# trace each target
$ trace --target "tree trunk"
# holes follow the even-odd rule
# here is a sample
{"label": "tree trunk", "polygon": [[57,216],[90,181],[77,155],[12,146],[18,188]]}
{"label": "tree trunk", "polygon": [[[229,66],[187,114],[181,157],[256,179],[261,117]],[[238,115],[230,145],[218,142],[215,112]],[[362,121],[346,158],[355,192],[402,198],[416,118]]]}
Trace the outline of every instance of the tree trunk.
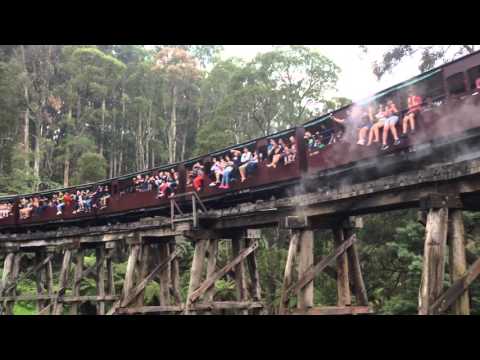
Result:
{"label": "tree trunk", "polygon": [[102,108],[101,123],[100,142],[100,149],[99,151],[102,156],[104,155],[104,134],[105,120],[106,106],[106,102],[105,97],[102,101]]}
{"label": "tree trunk", "polygon": [[[40,173],[39,175],[40,170],[41,154],[41,146],[40,144],[42,136],[42,127],[41,120],[37,118],[37,121],[35,125],[35,141],[34,162],[34,176],[37,182],[40,178]],[[37,184],[35,188],[38,186]]]}
{"label": "tree trunk", "polygon": [[[70,161],[70,149],[67,143],[65,149],[64,169],[64,177],[63,181],[64,187],[68,187],[69,185],[69,181]],[[69,121],[70,122],[72,118],[72,109],[70,108],[68,113],[68,117]]]}
{"label": "tree trunk", "polygon": [[169,154],[169,162],[174,164],[176,157],[176,132],[177,128],[176,119],[176,114],[177,92],[177,88],[174,84],[172,91],[172,103],[171,118],[169,136],[168,142]]}

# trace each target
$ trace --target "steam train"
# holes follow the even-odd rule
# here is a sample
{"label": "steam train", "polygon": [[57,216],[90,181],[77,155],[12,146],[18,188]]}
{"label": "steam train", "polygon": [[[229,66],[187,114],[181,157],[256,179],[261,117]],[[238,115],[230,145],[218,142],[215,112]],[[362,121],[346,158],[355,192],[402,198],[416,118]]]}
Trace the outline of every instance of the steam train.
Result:
{"label": "steam train", "polygon": [[[398,107],[400,120],[396,125],[401,133],[401,120],[408,109],[407,102],[408,90],[413,88],[416,94],[423,99],[422,108],[416,120],[416,133],[402,140],[400,144],[391,147],[386,151],[382,151],[379,146],[360,146],[354,141],[331,141],[319,151],[311,152],[305,141],[304,136],[306,132],[325,134],[326,139],[343,132],[342,125],[332,120],[332,114],[337,118],[346,118],[352,104],[311,120],[304,124],[275,134],[259,138],[186,161],[98,182],[65,189],[61,189],[32,194],[1,197],[0,204],[12,204],[11,211],[0,216],[0,230],[18,232],[41,226],[54,226],[84,223],[104,223],[110,219],[125,219],[142,216],[145,212],[168,214],[170,206],[170,198],[157,198],[157,191],[131,192],[133,176],[175,169],[179,175],[176,193],[180,194],[193,191],[192,185],[186,180],[196,162],[204,165],[204,186],[198,194],[202,202],[213,207],[220,207],[242,201],[246,197],[253,199],[260,198],[275,191],[293,186],[306,174],[318,174],[325,170],[339,168],[346,165],[353,165],[362,160],[393,154],[423,144],[464,133],[480,126],[480,90],[478,86],[480,75],[480,52],[476,52],[419,75],[382,91],[360,103],[364,105],[371,103],[386,103],[390,98]],[[295,139],[297,151],[294,161],[286,165],[281,164],[275,168],[267,166],[267,162],[259,161],[256,171],[243,182],[235,181],[228,190],[217,187],[208,187],[214,178],[209,170],[215,157],[223,156],[233,149],[241,149],[245,147],[260,154],[266,154],[269,139],[289,139],[293,135]],[[102,209],[98,208],[89,213],[75,213],[72,206],[67,206],[59,217],[54,207],[50,207],[38,214],[34,214],[28,218],[20,218],[19,213],[20,199],[38,196],[48,197],[57,192],[72,192],[98,186],[108,186],[111,194],[106,207]],[[389,143],[394,143],[390,134]]]}

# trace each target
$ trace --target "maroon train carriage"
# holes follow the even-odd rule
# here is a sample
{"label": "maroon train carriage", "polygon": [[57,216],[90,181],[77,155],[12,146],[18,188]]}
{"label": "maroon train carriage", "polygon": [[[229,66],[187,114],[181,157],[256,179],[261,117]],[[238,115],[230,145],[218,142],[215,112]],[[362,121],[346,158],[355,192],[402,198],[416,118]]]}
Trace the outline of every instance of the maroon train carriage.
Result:
{"label": "maroon train carriage", "polygon": [[[391,100],[396,104],[400,118],[396,126],[398,133],[402,134],[402,119],[408,110],[407,101],[409,89],[422,98],[421,110],[416,119],[416,134],[410,134],[397,145],[392,144],[393,140],[390,133],[388,141],[390,148],[383,152],[377,144],[362,146],[345,137],[345,126],[334,122],[331,117],[346,118],[352,106],[345,107],[308,122],[304,126],[295,128],[228,148],[181,163],[173,164],[92,184],[77,187],[34,194],[0,198],[0,229],[11,228],[19,226],[103,218],[107,216],[165,208],[169,206],[169,196],[195,190],[203,201],[218,205],[225,204],[225,194],[238,201],[245,193],[253,193],[286,186],[296,182],[304,172],[317,172],[355,163],[360,160],[400,151],[413,146],[460,134],[471,129],[478,128],[480,123],[480,52],[476,52],[387,89],[364,101],[360,105],[379,104]],[[30,216],[26,217],[22,205],[23,199],[43,198],[47,203],[57,194],[67,192],[88,191],[95,192],[99,186],[107,186],[109,196],[103,205],[96,204],[90,211],[80,211],[75,203],[68,204],[59,215],[55,207],[44,206],[42,211],[32,211]],[[214,159],[243,150],[244,146],[251,152],[257,152],[259,156],[258,166],[241,183],[238,171],[232,174],[234,179],[227,190],[214,184],[215,176],[211,169]],[[135,185],[134,176],[157,176],[169,171],[177,180],[169,193],[159,197],[159,188],[152,186],[139,188]],[[272,158],[268,159],[268,147],[272,139],[283,143],[287,149],[294,141],[296,148],[294,160],[287,164],[281,159],[275,168],[271,166]],[[309,135],[314,134],[314,147]]]}

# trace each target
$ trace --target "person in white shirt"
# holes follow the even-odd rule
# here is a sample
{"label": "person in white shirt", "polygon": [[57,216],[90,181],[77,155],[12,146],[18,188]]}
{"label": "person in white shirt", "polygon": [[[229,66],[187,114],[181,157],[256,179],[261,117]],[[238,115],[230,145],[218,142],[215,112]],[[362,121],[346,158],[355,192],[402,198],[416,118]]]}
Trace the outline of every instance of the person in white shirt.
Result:
{"label": "person in white shirt", "polygon": [[241,178],[241,182],[244,182],[246,179],[246,169],[248,164],[251,160],[252,158],[252,154],[248,148],[244,146],[243,151],[243,152],[240,159],[241,163],[241,165],[239,167],[239,171]]}

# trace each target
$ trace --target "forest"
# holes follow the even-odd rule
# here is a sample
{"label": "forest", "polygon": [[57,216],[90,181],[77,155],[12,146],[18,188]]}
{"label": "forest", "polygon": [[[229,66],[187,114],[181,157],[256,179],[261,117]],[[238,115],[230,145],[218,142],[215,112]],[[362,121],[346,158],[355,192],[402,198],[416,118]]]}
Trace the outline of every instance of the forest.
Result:
{"label": "forest", "polygon": [[[247,61],[237,58],[222,59],[222,45],[0,45],[0,195],[17,194],[76,185],[113,177],[191,158],[220,148],[301,124],[315,116],[350,103],[350,99],[334,95],[341,69],[330,59],[306,46],[278,46]],[[364,226],[358,233],[360,258],[370,303],[376,314],[416,314],[417,310],[425,228],[418,222],[416,210],[405,210],[363,217]],[[288,246],[288,234],[281,230],[263,230],[258,257],[263,297],[271,314],[278,307]],[[379,78],[415,51],[425,51],[419,68],[424,71],[447,59],[438,47],[418,49],[399,45],[371,69]],[[332,306],[336,301],[335,279],[323,273],[315,279],[315,303]],[[480,226],[478,214],[464,212],[468,252],[480,257]],[[183,251],[181,263],[181,294],[184,300],[188,286],[188,266],[193,255],[193,246],[186,242],[181,244]],[[227,279],[215,283],[217,300],[230,300],[235,297],[234,282]],[[332,233],[318,232],[315,253],[316,258],[329,254]],[[480,285],[477,281],[470,289],[472,314],[480,314]],[[154,281],[147,287],[145,306],[158,303],[158,283]],[[15,314],[36,314],[35,302],[18,302],[15,309]],[[126,267],[126,256],[119,254],[123,263],[115,265],[115,279],[120,290]],[[34,278],[23,280],[16,289],[19,294],[36,292]],[[93,278],[81,285],[83,294],[95,294],[95,282]],[[229,250],[226,243],[219,248],[220,264],[227,261]],[[457,46],[461,50],[469,52],[468,46]]]}

